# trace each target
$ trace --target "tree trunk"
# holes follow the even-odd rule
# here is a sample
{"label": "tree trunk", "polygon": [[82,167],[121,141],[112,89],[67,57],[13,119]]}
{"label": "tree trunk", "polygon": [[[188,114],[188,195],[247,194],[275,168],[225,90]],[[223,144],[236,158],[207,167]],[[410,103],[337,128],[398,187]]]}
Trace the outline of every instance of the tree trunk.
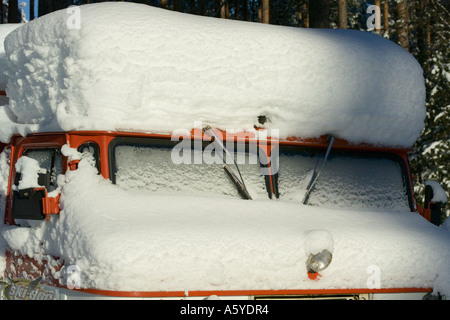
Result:
{"label": "tree trunk", "polygon": [[416,14],[419,18],[417,24],[417,50],[418,48],[417,60],[424,70],[427,75],[429,72],[428,64],[429,52],[429,44],[428,35],[430,27],[429,25],[430,21],[429,16],[429,8],[430,0],[424,0],[416,2]]}
{"label": "tree trunk", "polygon": [[329,5],[329,0],[313,0],[309,2],[309,27],[314,28],[330,28]]}
{"label": "tree trunk", "polygon": [[[302,27],[302,26],[304,19],[304,15],[302,11],[302,7],[300,3],[298,13],[298,27]],[[299,1],[301,4],[301,0]]]}
{"label": "tree trunk", "polygon": [[220,17],[223,18],[228,19],[229,17],[229,9],[228,0],[223,0],[222,2],[221,0]]}
{"label": "tree trunk", "polygon": [[409,51],[409,31],[408,24],[409,20],[407,0],[401,0],[401,1],[397,3],[397,14],[398,16],[396,24],[397,26],[397,40],[400,46]]}
{"label": "tree trunk", "polygon": [[38,16],[40,17],[50,12],[49,4],[47,0],[39,0],[38,3]]}
{"label": "tree trunk", "polygon": [[167,0],[160,0],[160,7],[162,8],[166,8],[167,4]]}
{"label": "tree trunk", "polygon": [[198,14],[198,7],[196,5],[196,1],[194,0],[190,0],[186,1],[187,3],[187,9],[188,9],[187,11],[191,14]]}
{"label": "tree trunk", "polygon": [[30,8],[29,13],[30,17],[29,19],[30,21],[34,19],[35,12],[34,11],[35,3],[34,3],[35,1],[34,0],[30,0]]}
{"label": "tree trunk", "polygon": [[19,11],[18,4],[19,3],[15,0],[9,0],[8,5],[8,23],[20,23],[21,21],[21,15]]}
{"label": "tree trunk", "polygon": [[343,29],[347,29],[347,0],[338,0],[338,28]]}
{"label": "tree trunk", "polygon": [[225,3],[226,0],[221,0],[220,3],[220,16],[221,18],[225,18],[226,16],[226,10],[225,12],[226,8]]}
{"label": "tree trunk", "polygon": [[243,2],[243,20],[245,21],[249,21],[249,15],[248,4],[248,0],[241,1]]}
{"label": "tree trunk", "polygon": [[200,13],[201,15],[206,16],[206,0],[201,0],[201,4]]}
{"label": "tree trunk", "polygon": [[388,0],[385,0],[383,4],[383,17],[384,21],[383,25],[384,31],[386,35],[389,35],[390,30],[389,21],[389,4]]}
{"label": "tree trunk", "polygon": [[270,15],[269,0],[262,0],[262,23],[264,23],[269,24],[270,20]]}
{"label": "tree trunk", "polygon": [[250,1],[250,7],[251,11],[250,16],[250,21],[261,21],[260,8],[256,1]]}
{"label": "tree trunk", "polygon": [[303,23],[302,23],[305,28],[309,28],[310,27],[309,18],[309,4],[308,6],[309,1],[305,1],[305,2],[302,7],[302,17]]}

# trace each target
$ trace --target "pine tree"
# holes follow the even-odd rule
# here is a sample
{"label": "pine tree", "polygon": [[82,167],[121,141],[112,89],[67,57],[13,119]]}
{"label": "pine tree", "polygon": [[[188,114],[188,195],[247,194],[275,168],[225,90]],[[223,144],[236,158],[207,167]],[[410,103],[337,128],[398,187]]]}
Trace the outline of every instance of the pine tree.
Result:
{"label": "pine tree", "polygon": [[[428,1],[416,1],[414,12],[416,15],[412,24],[418,27],[414,31],[417,37],[416,41],[411,41],[414,46],[412,52],[422,66],[426,82],[426,101],[427,113],[425,121],[425,128],[415,146],[415,151],[411,158],[411,166],[416,177],[415,186],[416,199],[420,201],[423,197],[424,188],[423,183],[428,180],[437,180],[445,190],[450,200],[450,179],[449,175],[450,161],[450,50],[448,44],[450,40],[450,14],[444,5],[445,1],[432,0]],[[450,208],[448,204],[446,211],[442,219],[450,215]]]}

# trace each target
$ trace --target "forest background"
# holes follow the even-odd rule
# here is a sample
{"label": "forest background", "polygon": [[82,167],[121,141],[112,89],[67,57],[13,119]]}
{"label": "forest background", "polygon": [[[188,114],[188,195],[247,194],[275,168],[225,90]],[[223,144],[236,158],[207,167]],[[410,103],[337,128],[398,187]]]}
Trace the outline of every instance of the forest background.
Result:
{"label": "forest background", "polygon": [[[128,2],[141,3],[187,13],[214,17],[304,28],[337,28],[358,30],[375,33],[397,43],[412,54],[421,65],[424,73],[426,89],[426,103],[427,113],[425,121],[425,127],[410,156],[411,167],[414,179],[414,193],[419,203],[423,205],[424,191],[424,181],[435,180],[439,182],[450,199],[450,179],[449,175],[450,157],[450,0],[375,0],[371,1],[359,0],[137,0]],[[24,23],[53,11],[66,8],[71,5],[79,5],[107,1],[83,0],[3,0],[0,10],[0,23]],[[441,217],[442,221],[450,215],[450,205],[447,205]],[[373,57],[373,61],[377,64],[377,57]]]}

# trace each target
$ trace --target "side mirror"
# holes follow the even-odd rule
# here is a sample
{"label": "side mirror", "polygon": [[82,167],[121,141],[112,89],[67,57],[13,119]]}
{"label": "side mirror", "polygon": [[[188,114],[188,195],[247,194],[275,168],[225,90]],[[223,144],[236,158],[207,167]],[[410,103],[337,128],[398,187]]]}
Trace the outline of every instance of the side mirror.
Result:
{"label": "side mirror", "polygon": [[48,197],[47,192],[50,185],[51,173],[47,171],[44,173],[39,173],[38,178],[38,184],[42,187],[35,187],[13,190],[12,217],[16,219],[41,220],[48,219],[50,214],[59,214],[59,208],[58,204],[59,200],[59,195],[55,198]]}
{"label": "side mirror", "polygon": [[430,217],[429,221],[436,225],[441,225],[441,218],[442,210],[445,206],[447,202],[447,197],[445,191],[437,181],[425,181],[425,190],[424,209],[429,211]]}
{"label": "side mirror", "polygon": [[[44,173],[39,173],[38,178],[38,184],[43,188],[29,188],[13,190],[12,215],[13,219],[20,219],[41,220],[45,219],[43,204],[43,200],[46,195],[46,188],[50,182],[50,172],[48,171]],[[19,172],[17,175],[17,183],[21,178]]]}

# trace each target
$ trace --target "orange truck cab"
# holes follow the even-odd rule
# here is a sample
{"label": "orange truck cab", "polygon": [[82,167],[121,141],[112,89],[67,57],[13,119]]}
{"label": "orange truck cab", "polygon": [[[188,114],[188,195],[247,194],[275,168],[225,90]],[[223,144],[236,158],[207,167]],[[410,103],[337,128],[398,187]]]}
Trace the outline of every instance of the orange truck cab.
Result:
{"label": "orange truck cab", "polygon": [[[346,141],[327,136],[317,139],[257,139],[255,134],[232,134],[208,128],[206,130],[194,129],[184,136],[125,132],[83,131],[32,134],[25,137],[15,135],[9,144],[3,146],[3,154],[8,154],[9,176],[4,212],[4,223],[16,230],[34,227],[38,222],[49,227],[64,214],[67,206],[60,196],[66,186],[58,188],[58,178],[76,171],[83,158],[89,158],[101,177],[109,181],[117,188],[152,193],[165,192],[175,202],[180,196],[191,195],[194,202],[200,194],[209,197],[241,199],[242,203],[258,202],[272,212],[274,205],[293,202],[301,216],[303,207],[331,208],[340,216],[344,209],[398,212],[409,212],[411,217],[420,215],[433,223],[439,204],[429,202],[426,209],[419,209],[414,199],[407,154],[410,150],[350,144]],[[239,279],[234,279],[236,289],[224,288],[213,289],[193,286],[194,290],[155,290],[150,286],[145,290],[132,291],[83,286],[83,270],[76,268],[62,257],[53,256],[43,249],[40,253],[27,254],[12,242],[6,253],[6,273],[2,294],[2,299],[60,299],[105,297],[162,298],[203,298],[208,297],[257,299],[270,298],[335,298],[358,299],[389,298],[417,298],[430,297],[433,291],[429,283],[412,287],[367,286],[363,287],[335,287],[322,271],[329,265],[333,265],[331,252],[325,252],[330,256],[309,256],[302,270],[297,270],[313,285],[281,288],[241,288]],[[35,186],[19,187],[24,174],[17,165],[20,158],[35,159],[39,164],[40,169]],[[235,159],[207,165],[190,162],[198,155],[194,152],[200,152],[200,160],[221,153],[222,160],[231,155]],[[175,157],[183,154],[184,163]],[[82,157],[74,157],[74,150]],[[211,154],[213,143],[216,149]],[[212,176],[208,170],[216,171]],[[187,176],[182,173],[191,170]],[[61,275],[66,271],[66,279]],[[106,200],[98,198],[100,203]]]}

